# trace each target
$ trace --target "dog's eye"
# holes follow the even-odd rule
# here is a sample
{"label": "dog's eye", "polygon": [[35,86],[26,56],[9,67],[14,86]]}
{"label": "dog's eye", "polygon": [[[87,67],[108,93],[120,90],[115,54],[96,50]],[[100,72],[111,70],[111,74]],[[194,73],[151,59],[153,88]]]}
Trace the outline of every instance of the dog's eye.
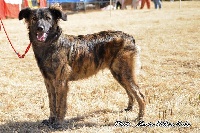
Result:
{"label": "dog's eye", "polygon": [[37,17],[33,17],[32,20],[36,21],[37,19]]}

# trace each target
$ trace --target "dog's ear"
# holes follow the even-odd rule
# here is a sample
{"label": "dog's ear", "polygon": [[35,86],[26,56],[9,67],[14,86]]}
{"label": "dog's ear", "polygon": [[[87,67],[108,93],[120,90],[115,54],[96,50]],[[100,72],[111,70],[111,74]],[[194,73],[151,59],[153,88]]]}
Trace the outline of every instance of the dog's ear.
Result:
{"label": "dog's ear", "polygon": [[18,15],[19,20],[22,20],[23,18],[28,19],[31,12],[31,9],[29,8],[26,8],[22,9],[19,13],[19,17]]}
{"label": "dog's ear", "polygon": [[55,19],[62,19],[63,21],[67,21],[67,15],[62,12],[61,10],[54,8],[50,8],[51,13],[54,14],[57,18]]}

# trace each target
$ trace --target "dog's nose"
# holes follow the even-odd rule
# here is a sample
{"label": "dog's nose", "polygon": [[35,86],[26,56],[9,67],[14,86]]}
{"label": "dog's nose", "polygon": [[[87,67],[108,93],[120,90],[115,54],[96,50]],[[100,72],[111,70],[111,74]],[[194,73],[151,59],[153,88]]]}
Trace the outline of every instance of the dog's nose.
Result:
{"label": "dog's nose", "polygon": [[41,32],[42,31],[44,30],[44,26],[38,26],[37,31]]}

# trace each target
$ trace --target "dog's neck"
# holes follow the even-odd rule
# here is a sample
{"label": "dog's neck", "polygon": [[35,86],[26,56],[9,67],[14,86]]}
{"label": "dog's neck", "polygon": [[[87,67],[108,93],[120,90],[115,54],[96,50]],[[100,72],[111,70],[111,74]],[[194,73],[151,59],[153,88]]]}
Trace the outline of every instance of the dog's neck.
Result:
{"label": "dog's neck", "polygon": [[[55,32],[52,33],[54,34],[50,34],[49,37],[50,38],[52,39],[47,40],[47,43],[51,44],[57,41],[61,34],[62,34],[62,30],[58,25]],[[51,31],[50,30],[50,32],[51,32]]]}

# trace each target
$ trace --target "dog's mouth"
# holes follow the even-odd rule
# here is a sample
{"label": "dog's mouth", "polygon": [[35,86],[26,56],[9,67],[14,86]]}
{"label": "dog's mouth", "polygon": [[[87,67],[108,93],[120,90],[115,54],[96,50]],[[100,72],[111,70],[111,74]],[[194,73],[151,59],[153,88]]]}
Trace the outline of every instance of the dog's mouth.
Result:
{"label": "dog's mouth", "polygon": [[37,40],[41,42],[44,42],[46,40],[48,33],[42,32],[38,32],[37,35]]}

